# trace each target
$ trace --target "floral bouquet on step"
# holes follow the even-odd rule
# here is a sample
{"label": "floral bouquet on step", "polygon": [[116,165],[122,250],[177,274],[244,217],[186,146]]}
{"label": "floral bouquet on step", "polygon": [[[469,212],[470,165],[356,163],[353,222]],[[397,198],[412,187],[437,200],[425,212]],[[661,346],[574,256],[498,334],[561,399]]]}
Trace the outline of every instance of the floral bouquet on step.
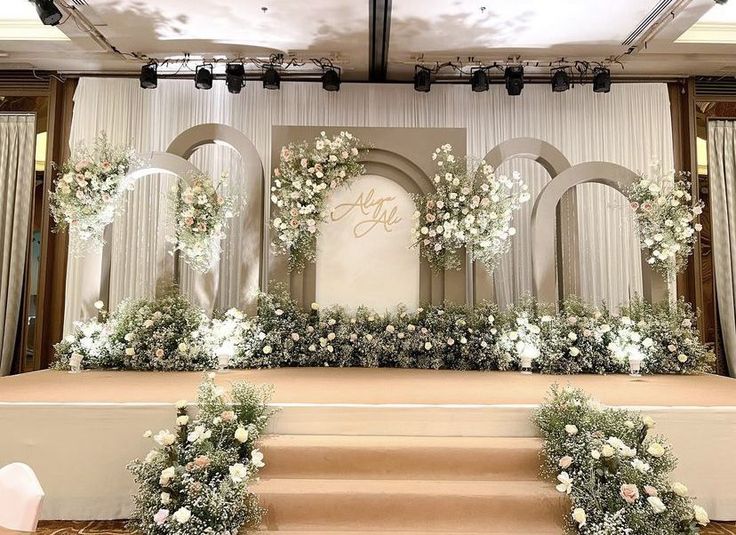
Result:
{"label": "floral bouquet on step", "polygon": [[189,416],[187,401],[177,402],[178,413],[175,431],[163,430],[155,434],[149,431],[144,436],[152,438],[156,445],[144,458],[135,460],[128,466],[138,486],[138,492],[134,497],[135,507],[130,527],[143,535],[236,535],[242,527],[256,527],[261,520],[262,509],[249,487],[264,464],[263,455],[255,446],[269,419],[270,413],[267,405],[269,390],[244,383],[235,383],[227,400],[224,389],[215,385],[214,374],[209,374],[199,389],[196,416]]}
{"label": "floral bouquet on step", "polygon": [[70,244],[74,253],[81,254],[90,246],[99,246],[103,244],[103,232],[105,227],[112,222],[119,208],[122,196],[132,183],[126,177],[131,168],[138,164],[135,152],[131,147],[119,147],[111,144],[104,133],[100,133],[92,146],[82,145],[75,148],[71,157],[61,165],[50,196],[50,210],[55,222],[55,230],[69,229],[71,236]]}

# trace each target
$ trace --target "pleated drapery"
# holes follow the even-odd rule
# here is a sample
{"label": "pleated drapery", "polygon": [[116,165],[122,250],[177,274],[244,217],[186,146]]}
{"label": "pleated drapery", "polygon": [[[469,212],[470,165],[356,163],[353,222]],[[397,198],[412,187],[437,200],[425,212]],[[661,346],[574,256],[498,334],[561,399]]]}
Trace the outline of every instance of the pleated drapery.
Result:
{"label": "pleated drapery", "polygon": [[0,114],[0,208],[0,298],[0,376],[10,374],[13,358],[20,310],[29,234],[29,227],[35,164],[35,115],[23,114]]}
{"label": "pleated drapery", "polygon": [[710,120],[708,124],[708,166],[711,195],[711,210],[713,230],[713,250],[715,282],[720,322],[730,376],[736,376],[736,120]]}
{"label": "pleated drapery", "polygon": [[[71,136],[73,143],[91,139],[103,129],[115,143],[132,142],[139,151],[164,150],[181,131],[198,124],[212,122],[228,124],[244,132],[256,146],[268,175],[275,165],[271,160],[271,127],[277,125],[368,127],[461,127],[467,130],[468,154],[480,158],[502,141],[517,137],[532,137],[544,140],[559,148],[572,164],[597,160],[617,163],[635,171],[647,169],[652,158],[659,158],[666,169],[673,165],[669,102],[666,84],[627,84],[614,86],[610,94],[595,94],[588,85],[579,85],[564,93],[552,93],[546,85],[529,85],[520,97],[508,97],[503,87],[493,85],[488,93],[475,93],[460,85],[435,85],[429,94],[416,93],[410,85],[343,84],[339,93],[326,93],[318,83],[284,83],[280,91],[268,91],[251,82],[240,95],[229,95],[223,84],[216,84],[211,91],[197,91],[190,80],[161,80],[156,91],[142,91],[135,80],[82,78],[77,89]],[[622,195],[602,185],[587,185],[577,188],[581,265],[567,267],[580,272],[582,297],[616,304],[641,291],[640,255],[630,211]],[[128,195],[126,212],[113,225],[110,307],[126,297],[152,295],[157,279],[174,268],[165,243],[170,223],[165,206],[171,181],[148,177]],[[496,299],[504,305],[531,291],[530,219],[534,198],[550,178],[538,164],[518,158],[503,165],[501,171],[519,170],[530,184],[533,198],[517,215],[514,223],[518,230],[513,248],[495,273]],[[259,262],[251,252],[257,232],[242,214],[233,221],[229,231],[220,268],[220,288],[215,300],[215,307],[245,306],[258,288],[257,269],[242,270],[242,262]],[[96,314],[92,306],[99,293],[99,262],[94,253],[85,258],[70,258],[67,277],[66,330],[73,320]],[[216,176],[223,170],[230,170],[232,192],[246,192],[249,187],[239,157],[223,146],[201,148],[191,160],[204,171]],[[183,272],[182,289],[191,288],[191,276]]]}

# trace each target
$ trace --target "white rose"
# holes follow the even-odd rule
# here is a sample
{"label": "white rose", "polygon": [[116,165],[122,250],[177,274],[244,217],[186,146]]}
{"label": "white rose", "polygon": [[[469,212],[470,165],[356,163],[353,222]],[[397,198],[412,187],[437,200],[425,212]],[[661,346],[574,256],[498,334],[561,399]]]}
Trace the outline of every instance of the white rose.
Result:
{"label": "white rose", "polygon": [[175,467],[168,467],[161,472],[159,482],[160,485],[165,486],[175,477]]}
{"label": "white rose", "polygon": [[176,422],[178,426],[182,426],[187,425],[189,421],[189,417],[187,415],[183,415],[178,417],[177,416]]}
{"label": "white rose", "polygon": [[237,441],[241,443],[245,443],[248,440],[249,434],[247,429],[241,426],[240,425],[235,432],[234,437]]}
{"label": "white rose", "polygon": [[104,309],[104,305],[103,301],[99,300],[94,303],[94,305],[95,309],[100,310]]}
{"label": "white rose", "polygon": [[263,453],[258,450],[259,449],[254,449],[251,454],[251,464],[257,468],[261,468],[265,466],[265,464],[263,461],[264,457]]}
{"label": "white rose", "polygon": [[597,450],[592,450],[591,452],[591,456],[595,459],[597,460],[600,459],[601,455],[601,453]]}
{"label": "white rose", "polygon": [[183,400],[178,400],[176,403],[176,408],[180,410],[185,408],[188,406],[188,402],[189,401],[181,399]]}
{"label": "white rose", "polygon": [[608,458],[612,457],[615,453],[615,451],[613,447],[608,444],[604,444],[602,448],[601,447],[601,452],[602,456]]}
{"label": "white rose", "polygon": [[585,525],[587,521],[587,517],[585,511],[581,508],[575,508],[572,514],[573,520],[578,523],[579,527],[581,527]]}
{"label": "white rose", "polygon": [[311,304],[311,308],[314,312],[315,311],[319,310],[320,307],[318,303],[313,303]]}
{"label": "white rose", "polygon": [[708,514],[705,509],[700,506],[695,505],[693,510],[695,519],[701,526],[705,526],[709,524],[710,520]]}
{"label": "white rose", "polygon": [[163,430],[156,434],[154,438],[155,442],[164,447],[172,445],[176,441],[176,436],[167,430]]}
{"label": "white rose", "polygon": [[647,501],[652,508],[655,513],[658,514],[664,512],[666,509],[666,507],[660,498],[655,496],[651,496],[647,498]]}
{"label": "white rose", "polygon": [[191,511],[185,507],[182,507],[175,512],[172,516],[179,524],[184,524],[190,520],[191,516]]}
{"label": "white rose", "polygon": [[170,502],[170,494],[167,492],[162,492],[160,495],[160,500],[163,505],[169,504]]}
{"label": "white rose", "polygon": [[656,425],[652,417],[648,416],[643,416],[642,420],[644,424],[647,428],[652,428]]}
{"label": "white rose", "polygon": [[569,351],[570,355],[574,357],[579,355],[580,353],[579,349],[576,347],[571,347]]}
{"label": "white rose", "polygon": [[569,424],[565,425],[565,430],[568,434],[568,435],[572,436],[577,434],[579,430],[578,430],[577,426],[576,426],[572,424]]}
{"label": "white rose", "polygon": [[425,350],[431,350],[432,348],[432,344],[430,342],[426,342],[424,345]]}
{"label": "white rose", "polygon": [[235,483],[240,483],[246,480],[248,474],[247,469],[242,463],[237,463],[229,467],[229,472],[231,480]]}
{"label": "white rose", "polygon": [[131,356],[135,355],[135,351],[134,349],[129,347],[125,349],[125,353],[127,356]]}
{"label": "white rose", "polygon": [[671,485],[671,490],[677,495],[681,497],[683,497],[687,496],[688,492],[688,488],[683,484],[679,482],[673,482]]}
{"label": "white rose", "polygon": [[272,353],[272,347],[269,345],[267,345],[263,347],[262,352],[267,355],[268,354]]}
{"label": "white rose", "polygon": [[652,456],[656,458],[662,457],[665,452],[665,448],[660,444],[656,442],[652,442],[647,449],[647,452]]}
{"label": "white rose", "polygon": [[178,350],[182,353],[186,352],[188,348],[187,344],[186,344],[182,342],[178,346]]}

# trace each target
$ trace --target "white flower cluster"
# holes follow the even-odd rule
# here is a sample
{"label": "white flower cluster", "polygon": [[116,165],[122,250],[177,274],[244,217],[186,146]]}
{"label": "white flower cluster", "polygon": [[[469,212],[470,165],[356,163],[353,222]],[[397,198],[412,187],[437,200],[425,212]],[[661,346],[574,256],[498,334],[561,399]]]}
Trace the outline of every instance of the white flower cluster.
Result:
{"label": "white flower cluster", "polygon": [[496,175],[492,167],[484,162],[473,168],[467,160],[458,158],[453,153],[451,145],[445,144],[435,150],[431,157],[439,167],[433,179],[437,191],[415,197],[416,208],[413,235],[416,244],[435,269],[457,268],[460,264],[458,253],[461,248],[466,248],[475,260],[480,261],[492,272],[500,257],[510,249],[510,239],[517,231],[512,225],[513,212],[530,199],[527,186],[516,172],[510,177]]}
{"label": "white flower cluster", "polygon": [[685,268],[688,257],[692,254],[697,232],[703,228],[695,219],[703,212],[703,201],[693,202],[690,187],[689,175],[685,173],[663,173],[659,164],[654,162],[647,177],[642,177],[629,188],[628,195],[631,205],[635,213],[642,248],[648,251],[647,262],[662,273],[678,272]]}
{"label": "white flower cluster", "polygon": [[571,513],[568,519],[568,531],[585,535],[635,533],[639,535],[679,535],[685,533],[696,534],[709,523],[707,512],[689,497],[687,486],[670,478],[676,462],[669,445],[660,437],[650,437],[649,432],[655,424],[651,418],[632,411],[604,408],[579,390],[554,386],[547,400],[535,414],[534,418],[544,440],[544,472],[557,480],[557,490],[570,496]]}
{"label": "white flower cluster", "polygon": [[103,234],[105,226],[112,222],[119,208],[123,194],[131,185],[131,181],[126,178],[130,168],[137,164],[134,150],[129,147],[116,147],[109,143],[105,134],[100,132],[92,146],[82,145],[75,148],[71,157],[61,165],[53,190],[50,195],[50,207],[57,229],[68,228],[72,237],[70,243],[74,254],[82,254],[89,245],[98,246],[104,243]]}
{"label": "white flower cluster", "polygon": [[275,233],[274,245],[278,253],[289,254],[289,265],[291,269],[303,267],[305,263],[314,259],[318,225],[326,219],[325,208],[328,193],[365,171],[359,161],[359,142],[351,133],[344,131],[330,138],[323,130],[311,145],[307,143],[291,144],[281,149],[279,167],[274,170],[271,189],[271,199],[275,207],[275,217],[272,222]]}
{"label": "white flower cluster", "polygon": [[185,262],[195,270],[203,273],[209,271],[217,262],[221,254],[220,242],[225,236],[225,228],[227,219],[234,217],[233,199],[218,192],[225,184],[228,175],[224,174],[217,186],[209,176],[202,174],[197,174],[184,181],[180,181],[175,190],[173,202],[175,209],[175,236],[170,239],[175,251],[180,251]]}
{"label": "white flower cluster", "polygon": [[245,383],[235,383],[230,394],[232,402],[225,401],[225,389],[215,385],[214,374],[209,374],[199,389],[197,416],[192,419],[187,412],[188,404],[185,400],[177,403],[176,431],[162,430],[155,434],[148,430],[143,436],[153,440],[157,446],[142,459],[135,460],[128,467],[138,485],[138,493],[134,496],[135,508],[130,525],[136,532],[146,535],[233,535],[243,527],[256,527],[263,513],[255,497],[248,488],[264,465],[264,455],[254,447],[271,414],[267,407],[268,391]]}

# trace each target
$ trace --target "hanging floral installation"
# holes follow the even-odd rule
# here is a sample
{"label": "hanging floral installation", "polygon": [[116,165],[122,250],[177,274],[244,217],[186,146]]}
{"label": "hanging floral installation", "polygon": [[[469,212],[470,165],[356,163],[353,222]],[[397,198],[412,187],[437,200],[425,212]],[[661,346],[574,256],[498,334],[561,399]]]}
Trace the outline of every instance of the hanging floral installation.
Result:
{"label": "hanging floral installation", "polygon": [[70,158],[61,165],[50,198],[50,207],[56,230],[68,229],[71,235],[70,246],[74,254],[81,255],[90,247],[99,247],[104,243],[103,234],[105,227],[112,222],[118,212],[124,192],[132,186],[132,181],[127,177],[129,170],[139,163],[132,148],[111,145],[104,133],[100,133],[91,146],[82,144],[75,148]]}
{"label": "hanging floral installation", "polygon": [[668,278],[668,284],[671,301],[675,299],[675,275],[684,269],[697,241],[696,233],[703,228],[696,220],[703,210],[703,201],[693,202],[690,178],[688,173],[671,171],[667,173],[663,172],[659,163],[655,163],[650,166],[650,171],[647,177],[642,176],[629,188],[628,197],[635,214],[641,247],[646,251],[648,264]]}
{"label": "hanging floral installation", "polygon": [[212,269],[219,259],[221,252],[220,242],[224,239],[227,220],[234,217],[234,202],[232,197],[225,196],[222,192],[228,176],[223,174],[219,183],[215,184],[211,177],[204,174],[197,174],[184,181],[179,181],[175,190],[173,201],[175,216],[175,236],[170,239],[174,247],[173,251],[179,251],[187,264],[196,271],[204,273]]}
{"label": "hanging floral installation", "polygon": [[293,143],[281,149],[279,165],[274,171],[271,199],[276,208],[272,224],[275,231],[274,246],[278,254],[289,254],[289,270],[301,270],[307,263],[315,260],[318,226],[328,216],[325,212],[329,193],[345,184],[352,179],[364,173],[364,168],[359,162],[359,140],[345,130],[330,138],[323,130],[313,143]]}
{"label": "hanging floral installation", "polygon": [[530,198],[528,187],[516,172],[510,177],[496,175],[492,167],[483,161],[474,167],[467,159],[455,157],[451,145],[445,144],[435,150],[432,157],[438,167],[433,179],[436,191],[415,197],[416,211],[412,238],[434,270],[458,269],[461,264],[459,253],[464,247],[470,254],[472,259],[482,262],[490,272],[494,270],[499,260],[511,247],[511,238],[517,231],[512,225],[513,213]]}
{"label": "hanging floral installation", "polygon": [[271,390],[242,382],[234,383],[229,394],[215,383],[213,374],[209,374],[199,388],[196,415],[189,415],[188,402],[183,400],[177,403],[176,427],[173,432],[167,429],[154,434],[148,430],[143,436],[155,442],[154,448],[142,459],[137,459],[128,466],[138,486],[134,499],[135,506],[129,526],[137,533],[148,535],[171,535],[236,534],[243,528],[256,528],[262,519],[263,510],[249,486],[257,480],[258,473],[265,464],[263,455],[255,446],[266,426],[272,411],[267,406]]}
{"label": "hanging floral installation", "polygon": [[580,390],[554,386],[546,400],[533,416],[543,439],[543,472],[557,483],[556,490],[569,496],[571,503],[565,533],[586,535],[601,534],[673,535],[696,534],[710,522],[707,512],[690,497],[686,485],[671,478],[677,462],[671,447],[662,437],[651,436],[654,420],[635,411],[603,407]]}

